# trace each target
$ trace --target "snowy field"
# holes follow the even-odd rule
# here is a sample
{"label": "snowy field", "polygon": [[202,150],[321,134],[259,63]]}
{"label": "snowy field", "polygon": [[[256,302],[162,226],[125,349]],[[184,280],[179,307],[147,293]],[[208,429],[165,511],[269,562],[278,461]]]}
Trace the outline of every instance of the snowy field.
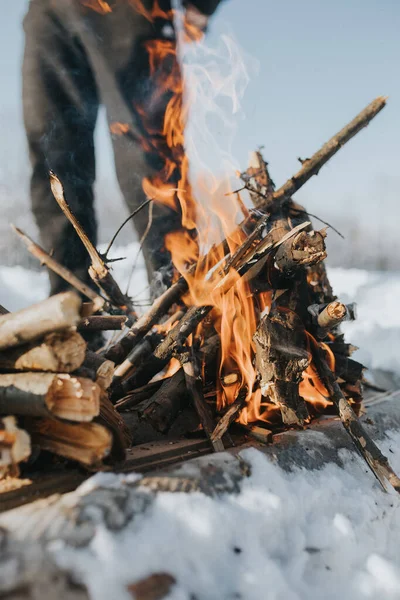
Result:
{"label": "snowy field", "polygon": [[[53,543],[51,550],[55,560],[88,586],[92,598],[96,600],[128,600],[127,585],[156,572],[167,572],[177,580],[168,596],[169,600],[306,600],[334,599],[351,600],[400,598],[400,497],[383,493],[360,459],[344,455],[345,470],[331,464],[317,472],[298,470],[286,474],[256,450],[247,450],[242,455],[251,465],[253,474],[241,484],[241,493],[210,497],[197,493],[159,493],[149,509],[132,520],[121,533],[112,533],[100,522],[89,548],[77,549]],[[400,293],[400,276],[356,270],[330,269],[329,274],[336,294],[344,301],[356,301],[358,305],[358,321],[345,326],[349,340],[361,348],[356,356],[368,366],[375,368],[390,368],[400,374],[400,318],[396,303]],[[19,268],[1,267],[0,272],[0,302],[12,311],[46,297],[47,291],[46,274]],[[115,250],[115,255],[128,256],[128,261],[115,264],[115,275],[120,283],[126,282],[138,247],[133,244],[127,248]],[[390,432],[381,449],[390,456],[393,467],[400,473],[400,433]],[[80,494],[96,486],[124,486],[123,477],[109,474],[96,476],[82,486]],[[137,295],[145,286],[144,265],[139,262],[130,286],[130,294]]]}

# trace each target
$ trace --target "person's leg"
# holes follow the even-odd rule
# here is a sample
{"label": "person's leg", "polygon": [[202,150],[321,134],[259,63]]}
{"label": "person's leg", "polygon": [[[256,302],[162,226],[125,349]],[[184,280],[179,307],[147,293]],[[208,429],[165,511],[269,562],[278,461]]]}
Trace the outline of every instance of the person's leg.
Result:
{"label": "person's leg", "polygon": [[[24,22],[25,36],[25,49],[23,65],[23,97],[24,119],[32,167],[31,190],[32,208],[45,249],[53,252],[54,257],[83,280],[88,281],[89,258],[82,244],[54,199],[50,190],[48,172],[50,168],[59,176],[64,186],[67,201],[92,241],[96,244],[96,224],[94,212],[92,187],[95,176],[95,165],[93,135],[98,109],[98,96],[95,81],[82,44],[73,36],[52,7],[50,0],[32,0]],[[67,283],[50,273],[51,293],[56,293],[67,288]]]}

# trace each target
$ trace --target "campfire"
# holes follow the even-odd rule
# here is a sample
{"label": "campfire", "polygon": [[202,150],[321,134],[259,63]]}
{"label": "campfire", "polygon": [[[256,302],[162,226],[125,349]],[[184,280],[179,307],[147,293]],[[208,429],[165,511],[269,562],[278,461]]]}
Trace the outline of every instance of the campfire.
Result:
{"label": "campfire", "polygon": [[[18,473],[18,465],[41,449],[93,469],[109,468],[122,460],[129,444],[170,435],[206,436],[213,451],[222,451],[250,436],[270,442],[272,433],[289,428],[305,428],[321,413],[338,414],[357,448],[384,487],[388,481],[399,491],[400,482],[358,419],[362,398],[363,365],[351,358],[354,348],[339,331],[342,321],[355,319],[355,306],[342,303],[333,293],[325,268],[327,224],[316,230],[306,210],[291,198],[346,143],[385,107],[386,98],[378,97],[309,159],[301,160],[301,169],[277,190],[260,150],[252,154],[249,168],[238,175],[238,189],[220,195],[211,192],[207,208],[197,201],[189,180],[189,166],[184,143],[186,112],[181,76],[175,69],[174,44],[168,40],[147,42],[153,77],[159,77],[158,88],[170,97],[161,130],[152,132],[146,125],[145,107],[135,106],[147,134],[142,138],[145,151],[156,151],[163,160],[162,170],[142,182],[147,199],[138,210],[148,210],[155,201],[174,209],[181,216],[181,227],[165,236],[165,249],[170,253],[174,274],[171,284],[140,317],[134,304],[114,279],[108,259],[94,247],[70,208],[57,174],[49,173],[53,196],[88,250],[91,261],[90,274],[98,293],[84,284],[20,230],[15,230],[33,255],[63,278],[89,302],[83,302],[74,291],[63,293],[25,310],[0,316],[0,410],[3,417],[0,432],[0,465],[3,477]],[[120,330],[120,338],[97,353],[88,351],[80,332],[90,330]],[[130,123],[113,123],[113,135],[136,135]]]}

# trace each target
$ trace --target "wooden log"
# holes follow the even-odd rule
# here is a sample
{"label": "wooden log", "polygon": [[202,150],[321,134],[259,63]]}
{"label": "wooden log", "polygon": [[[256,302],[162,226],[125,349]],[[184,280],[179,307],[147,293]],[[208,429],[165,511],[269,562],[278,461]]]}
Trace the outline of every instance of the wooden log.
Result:
{"label": "wooden log", "polygon": [[154,332],[148,334],[139,342],[134,347],[122,363],[115,368],[113,385],[117,385],[121,380],[131,372],[133,368],[138,368],[142,365],[161,342],[163,338],[159,333]]}
{"label": "wooden log", "polygon": [[294,311],[283,308],[274,308],[267,316],[262,319],[253,337],[256,347],[256,367],[259,375],[262,394],[274,403],[279,406],[285,424],[302,426],[308,417],[308,413],[304,401],[299,395],[298,387],[304,370],[310,365],[311,357],[308,351],[303,323],[300,318]]}
{"label": "wooden log", "polygon": [[[286,182],[286,183],[273,193],[273,201],[275,206],[278,206],[292,197],[312,176],[317,175],[322,167],[351,139],[363,128],[367,126],[372,119],[385,107],[387,98],[380,96],[374,100],[349,123],[336,134],[319,150],[309,159],[303,161],[301,169]],[[270,203],[266,201],[266,208],[270,206]]]}
{"label": "wooden log", "polygon": [[83,318],[78,324],[78,331],[119,331],[123,330],[128,320],[127,316],[121,315],[94,315]]}
{"label": "wooden log", "polygon": [[0,352],[0,371],[37,371],[59,373],[71,373],[80,367],[84,361],[86,350],[86,343],[80,334],[72,330],[67,330],[59,332],[47,334],[42,341],[26,344],[5,350]]}
{"label": "wooden log", "polygon": [[113,362],[106,359],[101,355],[91,351],[87,351],[81,368],[74,375],[81,377],[87,377],[98,384],[103,390],[107,390],[110,386],[113,378],[114,370],[115,366]]}
{"label": "wooden log", "polygon": [[77,325],[80,319],[80,314],[81,301],[78,295],[74,292],[66,292],[53,296],[39,303],[19,311],[0,316],[0,350],[1,350],[35,340],[44,335],[72,327]]}
{"label": "wooden log", "polygon": [[107,458],[111,453],[113,442],[113,437],[111,431],[99,423],[70,423],[49,418],[39,418],[26,420],[26,426],[31,436],[32,444],[38,445],[41,449],[49,451],[68,459],[76,461],[87,467],[94,468],[100,468],[103,464],[103,460]]}
{"label": "wooden log", "polygon": [[99,414],[100,390],[97,384],[88,379],[75,377],[67,374],[37,373],[0,374],[0,414],[5,415],[10,414],[29,416],[51,416],[72,421],[90,421]]}
{"label": "wooden log", "polygon": [[119,412],[129,411],[142,402],[151,398],[154,394],[169,378],[165,378],[154,381],[132,391],[131,393],[120,399],[116,402],[115,407]]}
{"label": "wooden log", "polygon": [[232,422],[236,420],[240,412],[246,403],[246,399],[248,391],[247,386],[243,386],[239,391],[237,397],[233,403],[227,409],[224,414],[218,422],[211,435],[211,441],[213,442],[222,438],[228,429]]}
{"label": "wooden log", "polygon": [[105,305],[105,300],[91,288],[83,282],[73,273],[68,269],[59,263],[49,254],[42,248],[32,240],[29,236],[16,226],[12,225],[13,229],[23,242],[30,253],[39,260],[42,265],[46,265],[49,269],[58,275],[84,296],[90,299],[92,303],[92,309],[94,313],[103,309]]}
{"label": "wooden log", "polygon": [[327,304],[314,304],[309,306],[307,310],[311,315],[313,323],[316,329],[317,338],[318,337],[322,339],[326,337],[330,331],[338,327],[343,321],[350,320],[355,320],[356,316],[355,304],[346,305],[338,301],[334,301]]}
{"label": "wooden log", "polygon": [[92,279],[106,295],[112,304],[127,311],[133,316],[135,312],[132,304],[130,298],[123,293],[111,274],[109,269],[97,250],[92,243],[78,220],[72,212],[65,198],[63,187],[61,182],[55,173],[50,172],[50,184],[53,195],[61,209],[71,223],[89,254],[92,263],[89,269],[89,274]]}
{"label": "wooden log", "polygon": [[184,373],[181,368],[171,377],[163,381],[162,384],[152,397],[140,411],[141,417],[147,421],[158,431],[165,434],[170,428],[183,408],[187,405],[188,399],[188,394],[186,386]]}
{"label": "wooden log", "polygon": [[98,423],[106,428],[112,433],[113,441],[108,461],[116,462],[123,461],[126,455],[126,450],[132,445],[132,436],[129,430],[121,416],[116,410],[108,397],[107,393],[103,391],[101,395],[100,406],[100,414],[94,419],[94,423]]}
{"label": "wooden log", "polygon": [[275,264],[280,271],[286,273],[291,273],[302,267],[315,264],[323,260],[327,257],[324,239],[327,233],[323,230],[321,231],[313,231],[309,232],[303,231],[292,237],[280,245],[275,255]]}
{"label": "wooden log", "polygon": [[112,399],[116,400],[128,394],[131,390],[144,385],[155,375],[165,367],[171,358],[175,350],[182,347],[188,336],[193,333],[199,324],[212,309],[212,306],[194,307],[190,308],[182,318],[167,335],[161,343],[156,348],[153,353],[144,364],[137,369],[133,374],[124,381],[113,386]]}
{"label": "wooden log", "polygon": [[31,450],[30,438],[27,432],[17,426],[15,417],[11,416],[0,417],[0,479],[6,476],[18,476],[19,472],[18,465],[30,456]]}
{"label": "wooden log", "polygon": [[364,428],[346,399],[336,380],[336,376],[330,369],[321,350],[314,349],[313,356],[314,361],[322,381],[329,393],[329,396],[336,408],[338,414],[346,430],[350,436],[355,446],[385,490],[387,481],[400,494],[400,480],[391,467],[387,458],[382,453]]}
{"label": "wooden log", "polygon": [[178,356],[181,363],[184,374],[186,385],[206,436],[210,441],[214,451],[219,452],[224,451],[224,445],[221,438],[213,438],[212,435],[215,429],[215,424],[207,404],[204,398],[201,374],[201,367],[199,362],[196,358],[192,349],[182,352],[180,352]]}
{"label": "wooden log", "polygon": [[264,159],[260,150],[258,150],[251,153],[250,157],[249,166],[245,173],[241,173],[241,178],[244,182],[246,187],[249,191],[251,200],[256,208],[266,209],[266,199],[272,197],[275,189],[275,185],[269,174],[268,164]]}
{"label": "wooden log", "polygon": [[340,378],[346,382],[353,385],[357,384],[361,381],[363,377],[363,373],[365,369],[364,365],[355,360],[343,355],[335,355],[335,374]]}

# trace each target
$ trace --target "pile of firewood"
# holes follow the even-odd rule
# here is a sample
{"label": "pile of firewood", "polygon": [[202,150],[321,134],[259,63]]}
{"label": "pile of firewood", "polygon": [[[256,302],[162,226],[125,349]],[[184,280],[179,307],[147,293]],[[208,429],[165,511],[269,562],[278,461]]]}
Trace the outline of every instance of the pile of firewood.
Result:
{"label": "pile of firewood", "polygon": [[[0,322],[0,345],[5,357],[0,359],[0,370],[8,372],[0,377],[0,408],[3,415],[19,415],[18,424],[28,431],[34,445],[91,466],[101,463],[115,445],[116,456],[126,441],[124,427],[111,403],[129,422],[133,439],[137,441],[141,427],[149,425],[157,432],[167,433],[185,410],[192,410],[191,427],[201,429],[217,452],[232,444],[230,425],[238,421],[262,438],[266,420],[268,428],[303,427],[322,409],[335,410],[357,448],[381,483],[389,482],[400,491],[400,481],[369,435],[364,430],[356,415],[363,396],[361,386],[363,366],[350,357],[354,347],[344,341],[338,327],[343,320],[355,318],[354,306],[341,303],[333,295],[324,265],[326,229],[314,230],[306,210],[291,199],[292,195],[385,106],[385,98],[378,98],[309,159],[303,160],[301,170],[276,191],[260,152],[254,153],[251,165],[241,176],[243,186],[250,194],[254,209],[244,209],[245,219],[238,227],[244,240],[232,253],[226,239],[218,247],[224,258],[207,272],[207,285],[213,283],[218,294],[232,292],[239,281],[247,281],[258,322],[253,338],[253,367],[257,375],[251,390],[238,371],[220,373],[220,339],[214,324],[215,304],[191,303],[188,282],[200,263],[209,264],[214,248],[178,274],[174,283],[157,299],[146,313],[138,317],[131,299],[123,293],[111,273],[107,258],[96,250],[67,204],[61,182],[53,172],[49,176],[55,199],[76,230],[91,258],[90,276],[99,289],[99,294],[86,286],[23,233],[17,231],[32,254],[67,281],[90,301],[84,308],[87,315],[84,319],[78,296],[71,291],[15,315],[5,315]],[[70,329],[76,327],[97,329],[125,329],[120,339],[97,354],[88,353],[80,334]],[[25,456],[29,451],[28,439],[16,428],[15,421],[4,421],[4,456],[14,464],[16,448],[24,447]],[[247,416],[253,395],[258,395],[257,416]],[[172,374],[164,373],[174,360],[177,367]],[[15,452],[9,450],[8,439],[15,439]],[[216,400],[221,393],[226,395],[223,405]],[[268,310],[259,300],[268,296]]]}
{"label": "pile of firewood", "polygon": [[81,319],[82,301],[76,293],[71,291],[56,295],[38,304],[15,313],[9,313],[2,307],[0,325],[0,476],[15,475],[18,471],[18,464],[31,456],[35,448],[48,451],[65,458],[78,461],[89,468],[99,468],[110,455],[123,456],[125,429],[122,421],[110,402],[106,391],[112,380],[114,364],[98,355],[87,350],[86,342],[77,330],[81,322],[84,329],[86,320]]}

